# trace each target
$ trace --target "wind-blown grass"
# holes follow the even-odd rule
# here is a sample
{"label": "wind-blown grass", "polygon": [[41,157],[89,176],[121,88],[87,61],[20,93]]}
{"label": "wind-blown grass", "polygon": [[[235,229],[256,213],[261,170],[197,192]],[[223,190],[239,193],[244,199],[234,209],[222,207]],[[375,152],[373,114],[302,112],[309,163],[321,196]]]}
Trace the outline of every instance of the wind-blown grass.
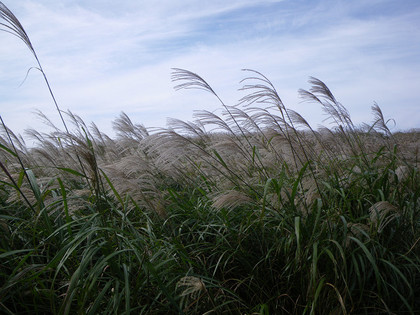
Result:
{"label": "wind-blown grass", "polygon": [[[259,72],[247,70],[242,90],[245,94],[236,106],[227,106],[203,78],[190,71],[174,68],[173,77],[177,89],[199,88],[214,95],[223,109],[221,116],[207,111],[196,112],[193,123],[172,119],[166,129],[149,129],[134,123],[124,113],[113,122],[117,137],[113,140],[94,125],[88,126],[75,113],[65,113],[66,121],[74,127],[63,130],[52,125],[48,118],[39,114],[53,128],[49,134],[30,129],[24,135],[37,141],[35,148],[26,148],[23,138],[4,127],[0,142],[0,309],[4,314],[157,314],[200,314],[204,313],[275,314],[327,313],[336,314],[415,313],[420,311],[420,223],[419,132],[391,133],[378,105],[372,106],[374,122],[360,126],[353,124],[349,113],[321,80],[310,78],[311,89],[299,91],[303,99],[319,104],[331,120],[331,126],[314,130],[301,115],[285,106],[272,83]],[[11,16],[1,2],[2,20]]]}

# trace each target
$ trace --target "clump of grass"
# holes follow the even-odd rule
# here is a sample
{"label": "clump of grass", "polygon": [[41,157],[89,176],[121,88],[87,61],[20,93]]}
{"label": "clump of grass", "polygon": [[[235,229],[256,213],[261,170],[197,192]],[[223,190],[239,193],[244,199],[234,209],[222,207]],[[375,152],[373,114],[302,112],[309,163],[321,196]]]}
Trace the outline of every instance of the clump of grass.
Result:
{"label": "clump of grass", "polygon": [[[355,313],[415,313],[419,311],[420,279],[420,190],[418,148],[418,132],[392,134],[378,105],[372,106],[374,122],[360,126],[353,124],[349,113],[321,80],[310,78],[311,89],[299,91],[303,99],[319,104],[333,124],[315,131],[301,115],[285,106],[270,80],[258,72],[248,69],[242,90],[245,94],[235,106],[227,106],[204,79],[191,71],[174,68],[173,77],[177,89],[197,88],[213,94],[223,109],[220,115],[205,111],[196,112],[193,123],[172,119],[166,129],[149,129],[134,123],[123,113],[113,122],[117,137],[113,140],[94,125],[88,126],[75,114],[69,112],[65,115],[74,128],[63,131],[39,113],[53,131],[48,134],[29,129],[25,134],[38,142],[36,148],[27,148],[22,137],[3,126],[0,142],[1,175],[0,180],[0,311],[7,314],[183,313],[187,314],[216,313],[250,314]],[[0,2],[2,26],[29,44],[29,39],[12,13]]]}

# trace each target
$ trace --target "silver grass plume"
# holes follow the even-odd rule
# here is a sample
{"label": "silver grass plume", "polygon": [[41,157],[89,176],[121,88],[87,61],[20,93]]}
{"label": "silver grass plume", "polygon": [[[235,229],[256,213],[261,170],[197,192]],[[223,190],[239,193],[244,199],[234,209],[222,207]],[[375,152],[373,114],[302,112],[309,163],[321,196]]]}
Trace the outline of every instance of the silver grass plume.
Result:
{"label": "silver grass plume", "polygon": [[242,70],[254,74],[240,81],[240,83],[244,83],[243,87],[239,90],[249,92],[248,94],[240,99],[239,104],[244,104],[245,107],[254,104],[268,104],[272,106],[266,108],[267,112],[270,116],[268,109],[276,108],[281,113],[279,119],[274,119],[274,124],[277,125],[279,131],[287,140],[292,150],[293,158],[296,168],[298,168],[297,160],[299,160],[300,164],[303,164],[293,144],[294,142],[293,136],[297,136],[297,140],[299,141],[299,137],[295,128],[293,122],[276,89],[270,80],[260,72],[249,69],[244,69]]}
{"label": "silver grass plume", "polygon": [[167,123],[170,129],[175,131],[179,130],[179,132],[187,133],[185,134],[188,136],[193,137],[199,139],[203,141],[209,140],[208,136],[206,132],[204,124],[199,120],[193,121],[195,122],[186,121],[186,122],[179,119],[172,118],[168,118]]}
{"label": "silver grass plume", "polygon": [[246,84],[239,90],[247,91],[251,90],[252,92],[245,96],[240,100],[240,104],[244,104],[247,106],[256,103],[270,104],[275,106],[279,109],[282,114],[285,109],[285,107],[274,86],[270,80],[265,76],[261,73],[257,71],[249,69],[244,69],[242,70],[256,74],[253,76],[249,76],[239,82],[244,83],[250,81],[256,81],[256,84]]}
{"label": "silver grass plume", "polygon": [[32,53],[37,60],[36,53],[28,36],[26,32],[20,22],[12,12],[0,1],[0,21],[2,20],[5,22],[0,22],[1,30],[11,34],[17,37],[23,41]]}
{"label": "silver grass plume", "polygon": [[375,127],[384,132],[386,136],[391,137],[392,137],[392,134],[390,130],[387,125],[388,121],[389,122],[393,120],[389,120],[385,121],[382,111],[377,103],[375,102],[373,106],[371,107],[373,115],[374,115],[374,121],[372,127]]}
{"label": "silver grass plume", "polygon": [[[347,142],[353,154],[357,155],[362,152],[366,152],[365,144],[359,135],[356,127],[352,121],[349,113],[345,107],[339,102],[337,100],[325,83],[318,79],[313,77],[310,77],[308,82],[312,85],[309,91],[301,89],[299,91],[299,95],[304,101],[315,102],[321,105],[322,110],[329,116],[324,120],[332,120],[335,124],[338,135],[342,137],[342,141]],[[362,158],[365,164],[369,163],[366,158],[365,154],[361,154]]]}
{"label": "silver grass plume", "polygon": [[318,103],[322,106],[323,111],[339,126],[343,126],[352,130],[355,128],[351,120],[350,115],[346,108],[342,104],[337,101],[335,97],[329,89],[324,82],[314,77],[310,77],[308,82],[312,85],[309,91],[301,89],[299,90],[299,94],[301,98],[305,101],[314,101]]}
{"label": "silver grass plume", "polygon": [[116,132],[118,137],[124,139],[128,139],[138,141],[140,141],[150,135],[149,134],[146,128],[142,125],[133,123],[126,113],[121,112],[120,116],[112,122],[113,128]]}
{"label": "silver grass plume", "polygon": [[381,233],[387,225],[391,223],[395,219],[400,216],[399,209],[387,201],[381,201],[376,203],[369,208],[369,213],[370,223],[376,227],[378,232]]}
{"label": "silver grass plume", "polygon": [[[173,82],[181,81],[184,82],[174,86],[175,90],[184,89],[198,89],[207,91],[214,95],[219,101],[234,124],[237,131],[243,136],[242,140],[229,126],[228,130],[231,131],[233,135],[241,144],[244,140],[252,151],[252,146],[245,134],[244,130],[240,126],[236,119],[231,113],[232,107],[225,104],[217,94],[205,80],[197,74],[190,71],[178,68],[173,68],[172,76],[171,77]],[[245,151],[247,153],[249,152]]]}
{"label": "silver grass plume", "polygon": [[212,205],[215,209],[219,210],[223,208],[227,208],[229,210],[245,205],[249,205],[253,203],[253,199],[243,192],[235,190],[228,190],[228,191],[221,193],[217,195],[212,198],[213,203]]}
{"label": "silver grass plume", "polygon": [[197,74],[187,70],[178,68],[174,68],[172,73],[171,78],[173,82],[181,81],[184,82],[174,86],[174,90],[187,89],[198,89],[203,90],[209,92],[218,98],[221,103],[223,103],[216,93],[206,81],[201,77]]}

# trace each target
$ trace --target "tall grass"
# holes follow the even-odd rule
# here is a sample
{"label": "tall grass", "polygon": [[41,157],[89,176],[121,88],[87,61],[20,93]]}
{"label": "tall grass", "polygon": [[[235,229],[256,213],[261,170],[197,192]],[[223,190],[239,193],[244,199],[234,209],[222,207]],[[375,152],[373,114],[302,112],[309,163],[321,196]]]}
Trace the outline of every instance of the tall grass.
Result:
{"label": "tall grass", "polygon": [[[94,125],[88,126],[72,112],[63,113],[73,128],[60,129],[39,113],[53,131],[48,134],[29,129],[24,136],[37,140],[36,148],[27,148],[23,139],[4,126],[0,142],[1,175],[0,183],[0,311],[6,314],[92,314],[104,313],[130,314],[200,314],[204,313],[275,314],[329,313],[334,314],[416,313],[420,311],[420,228],[419,132],[392,134],[378,105],[372,106],[374,122],[360,126],[353,124],[349,113],[321,80],[310,78],[311,89],[299,91],[305,100],[317,103],[330,118],[331,126],[314,130],[301,115],[285,106],[270,80],[257,71],[247,70],[242,89],[245,94],[235,107],[226,105],[206,81],[195,73],[180,69],[173,69],[173,79],[177,89],[199,88],[214,95],[223,110],[221,116],[205,110],[196,112],[193,123],[172,119],[166,129],[149,129],[134,123],[124,113],[113,122],[117,137],[113,140]],[[6,21],[12,14],[0,1],[1,18]],[[16,18],[13,23],[23,29]]]}

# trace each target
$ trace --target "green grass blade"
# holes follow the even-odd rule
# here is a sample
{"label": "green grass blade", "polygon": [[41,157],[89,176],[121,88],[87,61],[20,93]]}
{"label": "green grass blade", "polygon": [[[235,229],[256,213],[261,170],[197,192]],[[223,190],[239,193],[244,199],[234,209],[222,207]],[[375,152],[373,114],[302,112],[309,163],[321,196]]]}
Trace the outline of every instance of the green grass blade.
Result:
{"label": "green grass blade", "polygon": [[123,264],[124,278],[125,288],[124,286],[125,294],[125,306],[126,314],[129,314],[130,310],[130,298],[131,294],[130,289],[130,284],[129,273],[128,268],[126,264]]}
{"label": "green grass blade", "polygon": [[299,260],[300,260],[301,244],[301,220],[300,222],[301,218],[299,217],[295,217],[294,222],[295,229],[296,243],[297,247],[296,251],[296,255],[295,257]]}
{"label": "green grass blade", "polygon": [[98,309],[104,301],[105,293],[106,295],[113,282],[115,280],[111,279],[107,281],[105,285],[99,293],[95,299],[93,304],[92,305],[88,310],[88,311],[87,315],[95,315],[99,313]]}
{"label": "green grass blade", "polygon": [[366,256],[370,263],[374,271],[377,284],[377,288],[380,292],[382,285],[382,278],[379,271],[375,258],[373,257],[371,253],[363,243],[358,239],[352,236],[348,237],[355,242],[357,243],[357,244],[362,250]]}
{"label": "green grass blade", "polygon": [[25,252],[30,252],[35,250],[31,249],[22,249],[20,250],[14,250],[5,252],[1,254],[0,255],[0,259],[6,258],[6,257],[17,254]]}

